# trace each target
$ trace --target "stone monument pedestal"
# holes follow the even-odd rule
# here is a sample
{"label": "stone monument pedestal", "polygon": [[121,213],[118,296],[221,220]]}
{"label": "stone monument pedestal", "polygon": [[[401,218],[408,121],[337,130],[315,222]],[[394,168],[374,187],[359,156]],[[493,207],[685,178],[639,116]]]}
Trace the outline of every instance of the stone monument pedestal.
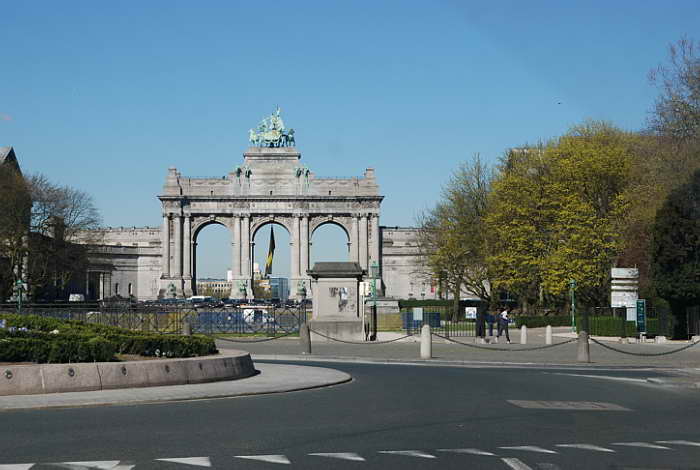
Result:
{"label": "stone monument pedestal", "polygon": [[312,341],[327,342],[336,339],[344,341],[363,341],[363,325],[360,316],[359,291],[359,284],[362,279],[364,272],[358,263],[342,262],[321,262],[315,264],[314,268],[307,273],[312,277],[311,286],[313,297],[313,303],[312,318],[309,323]]}

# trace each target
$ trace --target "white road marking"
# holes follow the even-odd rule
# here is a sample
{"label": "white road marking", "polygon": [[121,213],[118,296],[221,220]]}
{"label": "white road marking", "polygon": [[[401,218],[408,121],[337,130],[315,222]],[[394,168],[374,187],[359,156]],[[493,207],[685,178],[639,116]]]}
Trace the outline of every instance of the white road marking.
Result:
{"label": "white road marking", "polygon": [[547,374],[556,375],[570,376],[577,377],[591,378],[607,380],[615,381],[628,382],[632,383],[649,384],[646,379],[640,379],[624,377],[618,377],[599,375],[576,374],[564,373],[556,373],[546,372]]}
{"label": "white road marking", "polygon": [[599,446],[590,444],[557,444],[556,447],[571,448],[575,448],[594,451],[614,453],[614,450]]}
{"label": "white road marking", "polygon": [[345,460],[356,461],[365,461],[365,459],[356,453],[312,453],[307,455],[334,458]]}
{"label": "white road marking", "polygon": [[35,465],[34,463],[30,463],[28,464],[4,464],[0,465],[0,470],[27,470],[31,468],[31,467]]}
{"label": "white road marking", "polygon": [[653,449],[662,450],[672,450],[668,447],[655,444],[644,442],[618,442],[616,443],[611,443],[611,445],[621,446],[636,447]]}
{"label": "white road marking", "polygon": [[60,465],[67,465],[72,468],[87,469],[92,469],[109,470],[113,469],[119,465],[120,461],[86,461],[84,462],[64,462]]}
{"label": "white road marking", "polygon": [[470,448],[466,448],[462,449],[436,449],[437,451],[442,452],[446,452],[459,453],[476,455],[489,456],[497,456],[496,454],[478,449]]}
{"label": "white road marking", "polygon": [[663,444],[682,445],[700,447],[700,443],[696,442],[689,441],[683,440],[670,440],[666,441],[655,441],[656,443]]}
{"label": "white road marking", "polygon": [[560,470],[560,468],[558,465],[551,463],[539,463],[538,462],[537,467],[542,470]]}
{"label": "white road marking", "polygon": [[435,456],[421,451],[415,450],[407,450],[403,451],[379,451],[379,453],[390,454],[409,456],[413,457],[426,458],[432,459],[436,458]]}
{"label": "white road marking", "polygon": [[501,460],[508,465],[511,469],[516,470],[532,470],[532,468],[527,465],[523,462],[516,458],[502,458]]}
{"label": "white road marking", "polygon": [[544,453],[551,454],[557,454],[557,452],[552,450],[546,449],[536,446],[505,446],[499,448],[503,449],[510,450],[516,450],[534,452]]}
{"label": "white road marking", "polygon": [[284,455],[253,455],[249,456],[235,456],[235,458],[254,460],[262,461],[270,463],[283,464],[291,464],[290,460]]}
{"label": "white road marking", "polygon": [[156,459],[154,460],[178,463],[189,465],[207,467],[212,467],[211,462],[209,457],[192,457],[188,458],[167,458]]}
{"label": "white road marking", "polygon": [[534,409],[569,410],[596,411],[631,411],[631,410],[616,404],[604,402],[574,401],[552,401],[530,400],[506,400],[510,403],[521,408]]}

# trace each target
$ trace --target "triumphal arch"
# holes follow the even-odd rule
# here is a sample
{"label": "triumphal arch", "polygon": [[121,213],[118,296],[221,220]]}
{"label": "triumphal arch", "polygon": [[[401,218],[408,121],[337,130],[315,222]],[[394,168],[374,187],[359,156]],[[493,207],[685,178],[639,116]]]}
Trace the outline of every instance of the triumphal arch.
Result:
{"label": "triumphal arch", "polygon": [[[253,241],[258,230],[269,223],[279,224],[289,232],[291,253],[290,280],[290,295],[298,297],[304,294],[311,297],[309,271],[310,240],[315,230],[325,224],[334,224],[343,229],[348,238],[349,260],[356,262],[367,272],[375,261],[381,268],[379,215],[382,199],[373,169],[368,168],[362,177],[336,178],[318,177],[301,163],[301,155],[295,146],[294,130],[285,128],[279,109],[250,131],[251,147],[244,152],[243,162],[222,178],[195,178],[181,175],[175,167],[169,169],[160,199],[162,203],[162,229],[161,233],[162,267],[159,297],[173,292],[176,296],[189,296],[196,292],[196,278],[197,236],[204,227],[211,224],[219,224],[228,228],[231,234],[230,252],[222,255],[229,257],[234,280],[230,298],[252,298],[253,262]],[[339,261],[346,257],[339,254]]]}

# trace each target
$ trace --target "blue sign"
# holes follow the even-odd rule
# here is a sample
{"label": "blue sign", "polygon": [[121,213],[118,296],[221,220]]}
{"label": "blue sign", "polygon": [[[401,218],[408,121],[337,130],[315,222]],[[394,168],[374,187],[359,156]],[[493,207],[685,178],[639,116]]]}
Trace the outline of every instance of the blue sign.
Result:
{"label": "blue sign", "polygon": [[638,332],[642,333],[646,333],[646,299],[638,299],[636,303],[636,308],[637,316],[636,320]]}

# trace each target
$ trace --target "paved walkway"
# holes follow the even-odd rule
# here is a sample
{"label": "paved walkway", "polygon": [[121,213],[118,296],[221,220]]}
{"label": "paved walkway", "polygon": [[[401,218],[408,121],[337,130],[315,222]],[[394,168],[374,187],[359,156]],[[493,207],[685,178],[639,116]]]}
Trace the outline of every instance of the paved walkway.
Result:
{"label": "paved walkway", "polygon": [[[499,344],[476,345],[472,337],[456,337],[452,339],[466,344],[456,344],[434,336],[433,343],[433,359],[427,362],[434,363],[512,365],[578,365],[586,367],[641,367],[681,369],[700,369],[700,344],[680,352],[661,355],[652,354],[669,353],[690,343],[670,341],[666,344],[622,344],[606,341],[605,345],[636,355],[631,355],[607,349],[595,343],[590,344],[591,364],[577,363],[577,342],[563,343],[571,339],[570,327],[554,328],[554,348],[536,349],[545,345],[545,329],[529,329],[527,345],[520,345],[520,332],[513,329],[510,333],[512,344],[504,344],[503,338]],[[249,351],[254,360],[286,360],[394,362],[420,362],[420,348],[416,337],[386,344],[367,343],[351,344],[330,341],[312,343],[312,355],[303,355],[298,338],[287,337],[265,342],[254,342],[217,340],[217,346],[221,349],[236,348]],[[396,334],[380,334],[379,340],[397,338]]]}
{"label": "paved walkway", "polygon": [[237,380],[198,384],[97,391],[5,396],[0,397],[0,411],[27,409],[126,404],[134,404],[244,396],[250,395],[276,393],[308,389],[339,384],[351,380],[351,376],[343,372],[328,368],[273,364],[255,364],[256,369],[261,373],[253,377]]}

